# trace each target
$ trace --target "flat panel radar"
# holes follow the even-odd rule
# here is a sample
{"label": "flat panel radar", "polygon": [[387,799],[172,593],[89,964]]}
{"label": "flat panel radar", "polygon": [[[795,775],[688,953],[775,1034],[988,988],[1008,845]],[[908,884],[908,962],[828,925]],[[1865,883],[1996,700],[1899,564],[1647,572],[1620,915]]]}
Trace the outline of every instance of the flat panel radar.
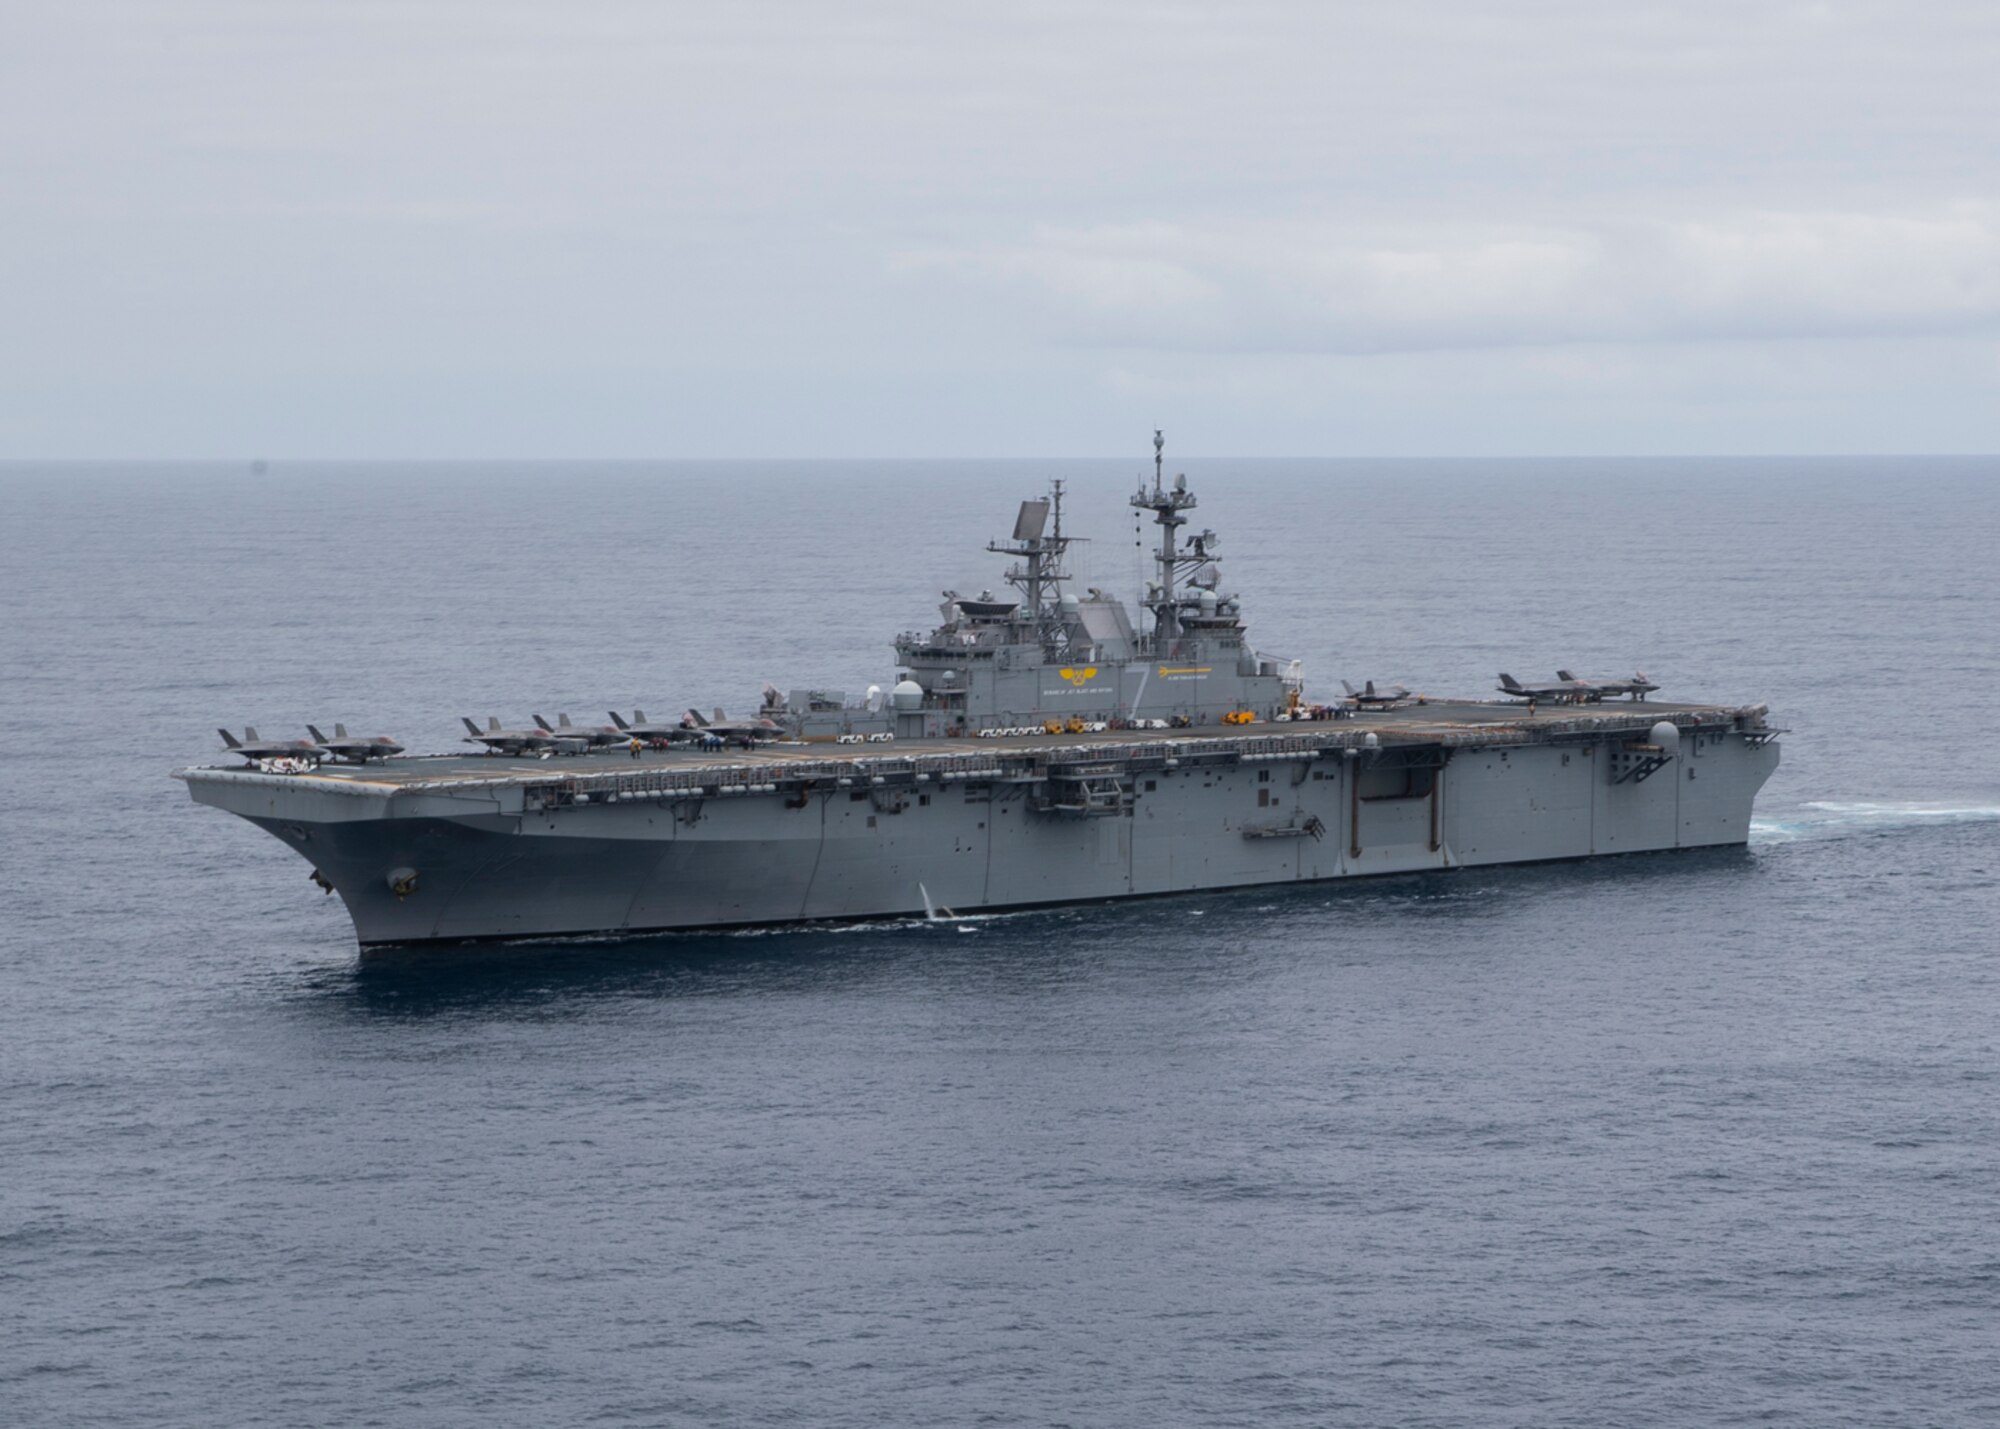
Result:
{"label": "flat panel radar", "polygon": [[1013,534],[1014,541],[1038,541],[1044,533],[1050,509],[1050,502],[1046,499],[1025,500],[1021,504]]}

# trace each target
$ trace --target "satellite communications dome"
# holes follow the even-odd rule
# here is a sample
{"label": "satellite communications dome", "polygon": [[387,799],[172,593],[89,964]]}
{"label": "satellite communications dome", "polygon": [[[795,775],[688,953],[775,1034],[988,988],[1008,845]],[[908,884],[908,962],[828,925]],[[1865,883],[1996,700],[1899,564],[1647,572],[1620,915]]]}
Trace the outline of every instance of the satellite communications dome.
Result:
{"label": "satellite communications dome", "polygon": [[892,692],[892,699],[895,710],[902,712],[915,712],[921,709],[924,692],[922,687],[913,680],[905,679],[895,685]]}

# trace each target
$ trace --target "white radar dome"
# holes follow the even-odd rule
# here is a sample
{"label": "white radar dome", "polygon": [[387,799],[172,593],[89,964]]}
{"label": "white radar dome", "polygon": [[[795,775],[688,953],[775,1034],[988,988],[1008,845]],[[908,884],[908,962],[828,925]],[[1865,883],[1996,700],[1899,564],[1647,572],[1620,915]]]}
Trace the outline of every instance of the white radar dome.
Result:
{"label": "white radar dome", "polygon": [[1676,725],[1668,721],[1660,721],[1653,726],[1649,733],[1650,742],[1661,749],[1668,756],[1677,755],[1680,741],[1680,731]]}
{"label": "white radar dome", "polygon": [[924,694],[923,688],[913,680],[905,679],[894,686],[892,693],[893,704],[896,710],[911,712],[920,710]]}

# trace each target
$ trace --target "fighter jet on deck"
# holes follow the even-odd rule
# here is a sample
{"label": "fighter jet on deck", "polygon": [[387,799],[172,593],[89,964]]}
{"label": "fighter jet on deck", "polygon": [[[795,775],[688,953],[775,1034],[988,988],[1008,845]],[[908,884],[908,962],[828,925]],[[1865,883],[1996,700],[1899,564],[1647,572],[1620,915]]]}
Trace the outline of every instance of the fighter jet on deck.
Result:
{"label": "fighter jet on deck", "polygon": [[226,729],[217,729],[229,753],[237,754],[253,764],[268,759],[301,759],[318,765],[323,756],[319,747],[309,740],[261,740],[254,726],[246,726],[242,740],[238,740]]}
{"label": "fighter jet on deck", "polygon": [[1341,680],[1342,685],[1350,699],[1358,709],[1389,709],[1411,696],[1411,692],[1405,687],[1397,685],[1385,690],[1378,690],[1372,680],[1367,681],[1363,689],[1358,690],[1345,680]]}
{"label": "fighter jet on deck", "polygon": [[1565,680],[1550,684],[1523,685],[1510,674],[1503,672],[1498,676],[1501,682],[1497,689],[1502,693],[1518,699],[1551,703],[1582,703],[1589,697],[1590,688],[1579,681]]}
{"label": "fighter jet on deck", "polygon": [[586,726],[573,726],[567,713],[559,713],[557,726],[551,727],[540,714],[533,716],[538,727],[560,740],[581,740],[586,749],[625,743],[631,737],[612,725]]}
{"label": "fighter jet on deck", "polygon": [[668,724],[648,721],[642,710],[635,707],[632,718],[629,722],[615,711],[608,711],[610,718],[626,740],[637,739],[649,744],[658,745],[687,740],[696,734],[684,721]]}
{"label": "fighter jet on deck", "polygon": [[685,731],[696,739],[719,739],[724,741],[776,739],[782,731],[775,722],[767,718],[730,721],[721,708],[715,708],[713,721],[703,717],[698,710],[691,708],[684,713],[682,724]]}
{"label": "fighter jet on deck", "polygon": [[1585,697],[1594,703],[1610,696],[1625,695],[1636,701],[1643,700],[1647,694],[1660,688],[1655,682],[1651,682],[1642,670],[1629,679],[1603,679],[1576,677],[1566,670],[1558,670],[1558,679],[1586,687],[1591,692]]}
{"label": "fighter jet on deck", "polygon": [[334,737],[329,739],[313,725],[307,724],[308,731],[324,755],[348,762],[365,764],[373,758],[385,759],[404,750],[404,746],[385,735],[366,737],[349,737],[344,724],[336,723]]}
{"label": "fighter jet on deck", "polygon": [[461,717],[469,732],[464,742],[482,744],[491,752],[509,755],[567,753],[580,753],[588,746],[581,737],[567,738],[542,728],[503,730],[497,718],[489,717],[488,727],[484,732],[469,718]]}

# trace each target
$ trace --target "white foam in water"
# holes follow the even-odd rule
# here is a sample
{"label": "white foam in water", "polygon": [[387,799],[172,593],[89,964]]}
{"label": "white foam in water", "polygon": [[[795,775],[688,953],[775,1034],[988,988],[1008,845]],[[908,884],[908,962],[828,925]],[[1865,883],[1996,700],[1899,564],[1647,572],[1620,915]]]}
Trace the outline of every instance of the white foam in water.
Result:
{"label": "white foam in water", "polygon": [[1763,844],[1846,837],[1857,834],[1930,827],[1941,825],[2000,821],[2000,805],[1986,804],[1971,805],[1928,802],[1808,801],[1803,807],[1814,812],[1786,818],[1752,818],[1750,825],[1750,843]]}

